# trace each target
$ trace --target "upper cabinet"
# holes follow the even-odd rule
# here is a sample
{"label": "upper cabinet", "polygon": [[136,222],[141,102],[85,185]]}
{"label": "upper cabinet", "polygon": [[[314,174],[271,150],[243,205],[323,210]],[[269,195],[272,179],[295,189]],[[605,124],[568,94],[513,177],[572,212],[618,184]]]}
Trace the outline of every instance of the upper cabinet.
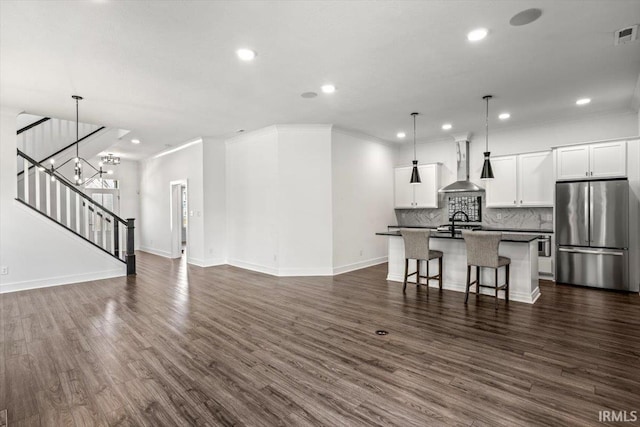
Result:
{"label": "upper cabinet", "polygon": [[418,165],[421,183],[417,184],[411,184],[410,182],[412,167],[403,167],[395,168],[394,172],[395,184],[394,182],[395,193],[395,208],[438,208],[438,191],[440,184],[440,164]]}
{"label": "upper cabinet", "polygon": [[550,151],[540,152],[509,156],[497,156],[492,158],[491,162],[495,178],[486,182],[486,207],[548,207],[553,206],[553,192],[554,188],[553,173],[553,159]]}
{"label": "upper cabinet", "polygon": [[485,181],[486,192],[485,194],[487,207],[503,207],[510,206],[512,207],[517,205],[517,156],[494,156],[491,160],[491,164],[495,178]]}
{"label": "upper cabinet", "polygon": [[626,166],[626,154],[627,146],[626,141],[609,142],[563,147],[557,148],[557,180],[574,180],[600,178],[607,178],[624,177],[627,175]]}
{"label": "upper cabinet", "polygon": [[544,207],[546,206],[551,207],[554,203],[554,198],[553,159],[551,151],[540,152],[523,154],[518,156],[519,161],[518,168],[518,201],[520,206]]}

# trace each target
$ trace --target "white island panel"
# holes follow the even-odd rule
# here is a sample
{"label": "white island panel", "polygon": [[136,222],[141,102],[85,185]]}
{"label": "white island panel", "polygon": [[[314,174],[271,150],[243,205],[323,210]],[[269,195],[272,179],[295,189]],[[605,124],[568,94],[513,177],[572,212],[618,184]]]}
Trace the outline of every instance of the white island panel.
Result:
{"label": "white island panel", "polygon": [[[511,258],[510,277],[510,300],[532,304],[536,301],[540,294],[538,283],[538,262],[537,239],[529,242],[515,242],[501,241],[499,249],[499,255]],[[430,243],[430,249],[443,251],[443,289],[465,292],[466,274],[466,247],[463,239],[431,238]],[[404,274],[404,243],[401,236],[388,236],[389,253],[388,260],[388,273],[387,280],[399,282],[403,282]],[[494,269],[482,268],[481,283],[490,285],[494,284]],[[432,260],[430,264],[430,275],[437,274],[438,269],[437,260]],[[499,283],[504,283],[505,268],[499,268]],[[481,287],[480,293],[494,296],[494,290]],[[415,271],[415,261],[410,261],[409,272]],[[430,280],[430,287],[438,287],[437,280]],[[424,261],[420,271],[423,276],[426,271]],[[498,297],[504,299],[504,292],[500,291]],[[472,281],[475,277],[475,268],[472,268]],[[470,290],[475,293],[475,285]],[[415,281],[415,276],[408,279]]]}

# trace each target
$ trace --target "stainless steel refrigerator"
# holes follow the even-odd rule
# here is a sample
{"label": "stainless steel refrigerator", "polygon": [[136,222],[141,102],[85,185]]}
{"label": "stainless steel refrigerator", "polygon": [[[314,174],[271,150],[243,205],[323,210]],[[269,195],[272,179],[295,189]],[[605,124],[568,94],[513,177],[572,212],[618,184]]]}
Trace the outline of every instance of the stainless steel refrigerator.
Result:
{"label": "stainless steel refrigerator", "polygon": [[627,179],[615,180],[568,182],[557,182],[556,188],[556,282],[610,289],[629,290],[628,245],[629,187]]}

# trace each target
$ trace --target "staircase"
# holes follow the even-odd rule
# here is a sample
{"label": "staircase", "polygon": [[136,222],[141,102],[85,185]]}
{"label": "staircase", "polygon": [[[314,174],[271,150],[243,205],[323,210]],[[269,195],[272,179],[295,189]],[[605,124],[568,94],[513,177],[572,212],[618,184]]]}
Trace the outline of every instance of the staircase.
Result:
{"label": "staircase", "polygon": [[[18,171],[17,182],[18,186],[17,201],[53,221],[57,224],[125,264],[128,276],[136,273],[134,246],[134,219],[130,218],[125,220],[98,203],[81,191],[81,187],[75,185],[62,175],[45,165],[44,161],[55,156],[72,156],[70,148],[75,146],[75,136],[72,143],[58,149],[53,153],[43,153],[46,137],[23,139],[23,148],[29,140],[33,150],[40,153],[43,161],[38,161],[19,149],[17,151]],[[33,135],[53,135],[54,133],[39,127],[55,119],[43,118],[18,131],[18,135],[26,133]],[[90,137],[105,128],[91,125],[95,127],[85,129],[83,140]],[[56,134],[57,144],[48,144],[48,148],[56,147],[63,138]]]}

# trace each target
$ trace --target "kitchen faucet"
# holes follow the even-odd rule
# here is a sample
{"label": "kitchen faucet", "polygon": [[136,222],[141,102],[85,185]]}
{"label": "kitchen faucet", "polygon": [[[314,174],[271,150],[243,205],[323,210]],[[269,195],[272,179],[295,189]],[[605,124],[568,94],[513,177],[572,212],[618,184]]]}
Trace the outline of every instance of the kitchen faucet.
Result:
{"label": "kitchen faucet", "polygon": [[469,218],[466,212],[460,210],[455,212],[454,212],[452,216],[451,217],[451,236],[454,237],[455,237],[455,218],[457,214],[463,214],[466,219],[465,222],[469,222]]}

